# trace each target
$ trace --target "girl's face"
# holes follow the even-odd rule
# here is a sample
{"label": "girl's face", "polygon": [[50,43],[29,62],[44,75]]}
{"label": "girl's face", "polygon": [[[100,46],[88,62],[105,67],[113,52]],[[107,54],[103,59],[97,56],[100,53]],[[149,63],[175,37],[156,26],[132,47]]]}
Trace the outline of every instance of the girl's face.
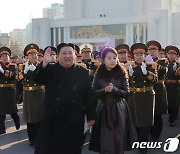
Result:
{"label": "girl's face", "polygon": [[118,62],[118,58],[116,54],[112,52],[109,52],[106,56],[105,61],[104,59],[104,63],[107,69],[110,70],[114,68],[117,64]]}

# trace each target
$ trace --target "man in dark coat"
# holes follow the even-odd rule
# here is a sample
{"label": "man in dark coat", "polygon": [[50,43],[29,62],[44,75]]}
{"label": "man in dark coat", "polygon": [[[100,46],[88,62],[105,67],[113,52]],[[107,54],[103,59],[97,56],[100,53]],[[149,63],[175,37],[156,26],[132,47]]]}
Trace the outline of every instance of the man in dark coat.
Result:
{"label": "man in dark coat", "polygon": [[0,67],[0,135],[6,133],[5,126],[5,124],[6,114],[10,114],[13,119],[15,123],[17,131],[20,127],[20,122],[19,117],[17,113],[16,98],[16,94],[15,79],[17,71],[17,65],[15,64],[9,63],[10,59],[11,51],[9,48],[5,47],[1,47],[0,50],[0,60],[1,58]]}
{"label": "man in dark coat", "polygon": [[165,58],[158,58],[158,54],[160,50],[161,52],[161,45],[159,42],[152,40],[147,43],[148,50],[148,54],[150,54],[146,57],[149,57],[152,61],[157,63],[158,65],[157,71],[158,75],[158,82],[153,85],[155,92],[155,111],[154,120],[154,124],[151,128],[150,132],[151,136],[151,139],[156,140],[158,140],[161,134],[163,126],[162,116],[163,114],[167,114],[167,97],[166,88],[164,82],[165,76],[167,72],[167,59]]}
{"label": "man in dark coat", "polygon": [[51,60],[50,53],[50,47],[45,51],[44,60],[38,67],[35,71],[34,75],[34,79],[38,82],[44,84],[46,89],[44,105],[44,115],[40,130],[40,132],[35,150],[35,154],[74,154],[81,154],[81,147],[83,143],[84,119],[86,113],[89,125],[93,125],[95,122],[95,102],[92,96],[92,92],[91,81],[87,70],[79,65],[74,64],[75,59],[75,55],[74,46],[71,44],[62,43],[57,46],[58,56],[58,62],[54,64],[48,64]]}

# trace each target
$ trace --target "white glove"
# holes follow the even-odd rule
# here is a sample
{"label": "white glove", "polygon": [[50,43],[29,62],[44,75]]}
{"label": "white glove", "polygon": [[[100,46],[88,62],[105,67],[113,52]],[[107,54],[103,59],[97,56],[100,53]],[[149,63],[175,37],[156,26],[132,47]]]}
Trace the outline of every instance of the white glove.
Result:
{"label": "white glove", "polygon": [[0,65],[0,71],[3,75],[4,73],[4,71]]}
{"label": "white glove", "polygon": [[27,61],[25,64],[24,74],[28,74],[26,73],[28,72],[30,67]]}
{"label": "white glove", "polygon": [[147,75],[146,65],[143,61],[141,67],[141,69],[143,74],[146,75]]}
{"label": "white glove", "polygon": [[177,66],[176,62],[173,66],[173,71],[176,71],[177,67]]}
{"label": "white glove", "polygon": [[30,72],[31,71],[34,71],[36,68],[32,63],[29,67]]}
{"label": "white glove", "polygon": [[146,62],[153,62],[152,56],[151,55],[147,55],[145,59]]}
{"label": "white glove", "polygon": [[132,66],[133,65],[129,65],[128,67],[129,75],[132,76],[133,76],[134,72]]}

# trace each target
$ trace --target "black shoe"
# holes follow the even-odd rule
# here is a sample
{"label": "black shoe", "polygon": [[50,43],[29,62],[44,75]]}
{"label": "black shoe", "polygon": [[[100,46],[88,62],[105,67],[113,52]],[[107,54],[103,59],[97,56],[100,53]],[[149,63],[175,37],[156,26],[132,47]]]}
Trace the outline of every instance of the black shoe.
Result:
{"label": "black shoe", "polygon": [[16,130],[19,130],[20,126],[20,123],[16,123],[18,124],[15,124],[16,128]]}
{"label": "black shoe", "polygon": [[173,122],[169,124],[171,125],[169,126],[174,127],[175,125],[175,123]]}
{"label": "black shoe", "polygon": [[6,134],[6,131],[0,131],[0,135]]}
{"label": "black shoe", "polygon": [[139,148],[139,151],[142,153],[147,153],[148,149],[146,148]]}

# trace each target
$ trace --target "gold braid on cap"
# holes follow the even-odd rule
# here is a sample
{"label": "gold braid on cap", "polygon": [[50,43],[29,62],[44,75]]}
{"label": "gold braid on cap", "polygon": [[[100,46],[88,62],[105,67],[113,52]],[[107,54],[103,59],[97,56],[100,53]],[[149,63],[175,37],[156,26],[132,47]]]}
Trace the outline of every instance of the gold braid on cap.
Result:
{"label": "gold braid on cap", "polygon": [[152,49],[156,49],[159,50],[159,48],[158,47],[154,45],[150,45],[148,48],[148,50]]}
{"label": "gold braid on cap", "polygon": [[2,51],[1,53],[0,51],[0,55],[4,54],[8,54],[10,57],[10,53],[7,51]]}
{"label": "gold braid on cap", "polygon": [[169,50],[168,53],[172,53],[176,54],[178,53],[174,50]]}
{"label": "gold braid on cap", "polygon": [[82,49],[81,52],[91,52],[91,49],[87,47],[86,47]]}
{"label": "gold braid on cap", "polygon": [[126,49],[120,49],[119,48],[118,53],[122,53],[127,52],[129,51]]}
{"label": "gold braid on cap", "polygon": [[37,54],[39,52],[35,49],[32,50],[33,49],[31,49],[27,51],[26,54],[27,55],[34,52],[34,50],[36,50]]}
{"label": "gold braid on cap", "polygon": [[136,48],[138,49],[133,50],[133,53],[145,53],[145,50],[140,48]]}

